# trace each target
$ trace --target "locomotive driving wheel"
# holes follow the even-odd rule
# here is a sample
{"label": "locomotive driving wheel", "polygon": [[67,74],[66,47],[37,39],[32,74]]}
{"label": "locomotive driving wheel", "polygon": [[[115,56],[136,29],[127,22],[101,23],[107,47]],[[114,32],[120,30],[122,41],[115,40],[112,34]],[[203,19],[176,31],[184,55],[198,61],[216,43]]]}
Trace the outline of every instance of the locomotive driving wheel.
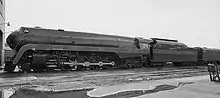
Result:
{"label": "locomotive driving wheel", "polygon": [[24,72],[31,72],[31,70],[30,63],[23,63],[25,64],[21,65],[21,70]]}
{"label": "locomotive driving wheel", "polygon": [[119,67],[123,69],[134,68],[134,64],[129,60],[124,60],[124,63]]}
{"label": "locomotive driving wheel", "polygon": [[[42,68],[33,68],[33,71],[36,72],[43,72],[45,70]],[[48,69],[51,70],[53,69]]]}
{"label": "locomotive driving wheel", "polygon": [[77,65],[76,70],[78,70],[82,71],[86,70],[86,67],[81,65]]}
{"label": "locomotive driving wheel", "polygon": [[6,71],[10,73],[12,73],[15,69],[16,66],[11,63],[13,62],[9,61],[6,61],[5,64],[4,71]]}
{"label": "locomotive driving wheel", "polygon": [[102,69],[113,69],[113,66],[111,65],[104,65],[103,64]]}
{"label": "locomotive driving wheel", "polygon": [[61,65],[61,70],[64,71],[70,71],[71,69],[72,68],[68,65]]}
{"label": "locomotive driving wheel", "polygon": [[91,65],[89,66],[90,70],[99,70],[100,68],[100,66],[96,65]]}

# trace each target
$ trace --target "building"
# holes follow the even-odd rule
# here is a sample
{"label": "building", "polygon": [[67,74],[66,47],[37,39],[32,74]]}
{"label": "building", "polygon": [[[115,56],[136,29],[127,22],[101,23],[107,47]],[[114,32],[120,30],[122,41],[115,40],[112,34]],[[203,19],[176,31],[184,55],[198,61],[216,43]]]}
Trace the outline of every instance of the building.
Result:
{"label": "building", "polygon": [[5,25],[5,0],[0,0],[0,65],[1,63],[0,67],[3,65],[4,61],[4,49],[3,51],[4,43],[4,39]]}
{"label": "building", "polygon": [[10,60],[13,56],[15,52],[16,51],[13,51],[5,42],[5,47],[3,48],[4,52],[4,61],[10,61]]}

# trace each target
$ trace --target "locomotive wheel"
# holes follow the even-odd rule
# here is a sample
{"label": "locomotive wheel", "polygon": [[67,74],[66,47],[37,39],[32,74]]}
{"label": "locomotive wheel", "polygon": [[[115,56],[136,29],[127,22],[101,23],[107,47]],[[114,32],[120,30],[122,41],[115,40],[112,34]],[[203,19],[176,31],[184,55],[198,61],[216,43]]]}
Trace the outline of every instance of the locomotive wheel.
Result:
{"label": "locomotive wheel", "polygon": [[[54,71],[54,69],[52,68],[46,68],[46,71]],[[33,70],[35,71],[34,68]]]}
{"label": "locomotive wheel", "polygon": [[24,63],[21,67],[22,71],[25,72],[31,72],[31,68],[29,63]]}
{"label": "locomotive wheel", "polygon": [[173,64],[175,64],[173,65],[179,67],[177,66],[181,67],[179,66],[185,66],[183,64],[178,62],[174,62]]}
{"label": "locomotive wheel", "polygon": [[45,70],[41,68],[33,68],[33,71],[36,72],[43,72]]}
{"label": "locomotive wheel", "polygon": [[144,67],[143,64],[136,63],[132,65],[134,66],[132,67],[136,68],[140,68]]}
{"label": "locomotive wheel", "polygon": [[89,66],[90,70],[97,70],[101,68],[97,65],[91,65]]}
{"label": "locomotive wheel", "polygon": [[13,62],[7,61],[5,63],[4,71],[8,71],[6,72],[12,73],[14,71],[16,66],[11,63]]}
{"label": "locomotive wheel", "polygon": [[121,64],[123,65],[119,66],[120,69],[128,69],[129,67],[125,64]]}
{"label": "locomotive wheel", "polygon": [[122,69],[127,69],[131,68],[131,64],[129,63],[127,62],[129,61],[124,61],[126,62],[119,67]]}
{"label": "locomotive wheel", "polygon": [[112,65],[104,65],[103,64],[102,69],[113,69]]}
{"label": "locomotive wheel", "polygon": [[80,71],[85,70],[86,70],[86,67],[85,67],[81,65],[77,65],[76,70],[82,70]]}
{"label": "locomotive wheel", "polygon": [[127,64],[128,68],[135,68],[135,65],[133,63],[129,63]]}
{"label": "locomotive wheel", "polygon": [[132,60],[126,60],[125,59],[124,64],[123,64],[119,67],[123,69],[135,68],[136,67],[134,61]]}
{"label": "locomotive wheel", "polygon": [[70,71],[71,69],[72,68],[68,65],[63,65],[61,68],[62,71]]}

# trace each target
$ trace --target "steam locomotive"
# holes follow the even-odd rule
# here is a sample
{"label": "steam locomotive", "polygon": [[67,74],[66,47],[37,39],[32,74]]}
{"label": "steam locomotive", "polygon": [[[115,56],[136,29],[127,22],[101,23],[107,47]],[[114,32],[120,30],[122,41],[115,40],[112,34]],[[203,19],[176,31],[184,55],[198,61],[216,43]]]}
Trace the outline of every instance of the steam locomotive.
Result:
{"label": "steam locomotive", "polygon": [[13,32],[7,37],[6,41],[9,46],[14,51],[14,54],[10,60],[5,62],[4,70],[8,72],[13,72],[16,66],[23,71],[28,72],[33,71],[37,72],[57,69],[66,70],[79,70],[92,69],[90,70],[99,69],[124,68],[133,68],[151,66],[164,65],[170,63],[177,65],[199,65],[208,63],[212,62],[219,63],[220,61],[220,50],[216,49],[215,50],[198,48],[193,48],[189,47],[183,43],[181,43],[176,40],[165,39],[155,38],[148,39],[127,37],[121,36],[109,35],[90,33],[70,31],[65,31],[60,29],[56,30],[49,29],[37,28],[22,27],[18,30]]}

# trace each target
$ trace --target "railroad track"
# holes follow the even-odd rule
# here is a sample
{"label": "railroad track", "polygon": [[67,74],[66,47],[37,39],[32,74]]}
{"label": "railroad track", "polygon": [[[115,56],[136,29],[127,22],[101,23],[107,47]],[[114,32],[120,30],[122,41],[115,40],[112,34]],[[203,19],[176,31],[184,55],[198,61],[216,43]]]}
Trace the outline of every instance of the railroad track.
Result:
{"label": "railroad track", "polygon": [[[20,73],[14,73],[10,74],[8,73],[0,75],[0,79],[4,80],[6,84],[1,84],[2,86],[13,85],[17,84],[22,85],[22,84],[27,85],[31,84],[32,85],[41,85],[48,86],[52,88],[56,88],[52,86],[56,86],[64,86],[68,88],[70,87],[75,88],[93,87],[98,86],[104,86],[121,84],[126,83],[131,83],[143,81],[157,80],[160,79],[179,78],[184,77],[195,76],[208,74],[205,67],[194,69],[196,68],[177,68],[173,67],[175,68],[166,68],[158,70],[156,69],[158,68],[143,68],[135,69],[115,70],[111,70],[91,71],[79,71],[59,72],[61,71],[55,72],[34,73],[26,73],[28,74]],[[7,81],[11,83],[9,85]],[[20,79],[19,81],[16,79]],[[29,78],[24,78],[27,77]]]}
{"label": "railroad track", "polygon": [[[48,82],[56,83],[73,82],[98,82],[115,81],[119,81],[121,80],[126,81],[130,80],[129,81],[133,79],[134,80],[138,80],[138,78],[143,78],[139,80],[141,81],[144,80],[150,80],[168,78],[184,77],[189,76],[194,76],[208,74],[205,68],[202,68],[198,69],[175,69],[169,70],[157,71],[143,72],[143,71],[142,69],[130,70],[120,70],[116,71],[114,70],[110,72],[109,71],[94,72],[96,71],[76,72],[74,75],[74,72],[66,73],[62,75],[57,75],[55,74],[51,75],[53,76],[49,75],[50,77],[65,76],[65,79],[57,79],[56,81],[52,80],[48,80]],[[46,75],[42,74],[37,74],[39,75],[35,75],[40,79]],[[141,70],[142,70],[142,71],[138,71]]]}

